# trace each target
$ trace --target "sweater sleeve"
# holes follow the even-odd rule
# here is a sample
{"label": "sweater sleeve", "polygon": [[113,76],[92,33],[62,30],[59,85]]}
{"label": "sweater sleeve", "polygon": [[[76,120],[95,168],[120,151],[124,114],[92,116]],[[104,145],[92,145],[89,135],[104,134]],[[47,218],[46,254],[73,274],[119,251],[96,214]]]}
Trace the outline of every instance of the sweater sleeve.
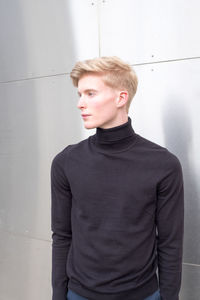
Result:
{"label": "sweater sleeve", "polygon": [[53,293],[52,300],[66,300],[67,291],[68,279],[66,271],[66,265],[67,259],[72,237],[71,228],[71,192],[69,183],[65,173],[63,169],[64,165],[64,156],[62,152],[55,156],[52,162],[51,167],[51,219],[52,241],[52,287]]}
{"label": "sweater sleeve", "polygon": [[157,235],[157,244],[158,264],[159,284],[161,299],[164,300],[179,300],[179,293],[181,285],[182,265],[183,240],[184,224],[184,189],[182,169],[181,165],[178,159],[175,155],[172,155],[170,160],[167,164],[167,171],[161,181],[159,182],[157,192],[157,208],[156,213]]}

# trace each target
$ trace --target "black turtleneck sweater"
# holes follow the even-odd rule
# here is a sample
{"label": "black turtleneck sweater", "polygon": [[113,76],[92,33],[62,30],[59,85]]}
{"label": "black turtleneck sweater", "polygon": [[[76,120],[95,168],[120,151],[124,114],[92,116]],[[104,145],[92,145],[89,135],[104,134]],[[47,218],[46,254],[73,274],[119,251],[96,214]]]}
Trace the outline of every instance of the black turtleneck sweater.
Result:
{"label": "black turtleneck sweater", "polygon": [[[52,233],[52,274],[53,300],[66,300],[67,290],[69,288],[80,295],[92,300],[142,300],[160,288],[161,300],[177,300],[181,282],[184,206],[182,167],[177,157],[165,148],[142,137],[133,130],[130,116],[128,121],[122,125],[106,129],[97,127],[95,134],[76,144],[69,145],[55,156],[51,166]],[[158,279],[155,273],[158,266]]]}

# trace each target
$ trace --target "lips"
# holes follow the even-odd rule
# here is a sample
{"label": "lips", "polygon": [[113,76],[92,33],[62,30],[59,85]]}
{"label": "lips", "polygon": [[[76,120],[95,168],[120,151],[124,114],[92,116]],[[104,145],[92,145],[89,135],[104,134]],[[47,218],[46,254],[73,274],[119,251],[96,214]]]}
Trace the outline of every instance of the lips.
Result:
{"label": "lips", "polygon": [[82,114],[83,117],[90,116],[89,114]]}

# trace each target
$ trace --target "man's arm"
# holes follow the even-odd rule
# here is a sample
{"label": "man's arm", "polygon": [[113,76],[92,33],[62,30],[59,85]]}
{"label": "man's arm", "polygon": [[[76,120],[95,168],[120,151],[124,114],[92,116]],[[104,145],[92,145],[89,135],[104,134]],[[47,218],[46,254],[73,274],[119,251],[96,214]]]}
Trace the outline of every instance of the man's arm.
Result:
{"label": "man's arm", "polygon": [[51,218],[52,240],[52,283],[53,293],[52,300],[66,300],[68,279],[66,272],[66,266],[67,258],[72,238],[71,227],[71,192],[68,180],[63,170],[64,162],[64,158],[63,151],[55,156],[52,162],[51,169]]}
{"label": "man's arm", "polygon": [[181,165],[177,157],[173,155],[172,159],[168,162],[168,166],[166,174],[163,179],[159,182],[157,192],[157,200],[156,221],[158,234],[157,239],[158,267],[160,292],[162,300],[179,300],[179,293],[181,285],[182,265],[183,240],[184,224],[184,189],[182,169]]}

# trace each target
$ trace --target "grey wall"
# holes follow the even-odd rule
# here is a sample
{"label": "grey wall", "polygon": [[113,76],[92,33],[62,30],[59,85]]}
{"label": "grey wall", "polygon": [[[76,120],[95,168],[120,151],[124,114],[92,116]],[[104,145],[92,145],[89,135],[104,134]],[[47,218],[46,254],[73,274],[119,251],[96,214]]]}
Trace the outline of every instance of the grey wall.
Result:
{"label": "grey wall", "polygon": [[0,229],[1,233],[0,256],[1,265],[0,272],[0,300],[51,299],[51,242],[50,219],[50,163],[55,154],[69,144],[78,142],[96,131],[84,129],[76,104],[78,99],[69,78],[69,72],[76,61],[101,55],[117,55],[133,65],[139,77],[138,91],[133,101],[129,114],[132,118],[135,131],[147,138],[165,146],[179,157],[183,167],[185,186],[185,230],[183,278],[180,300],[198,300],[200,280],[200,238],[199,234],[200,188],[197,183],[200,176],[200,163],[198,155],[200,148],[199,128],[200,90],[199,80],[200,68],[200,29],[199,13],[200,5],[198,0],[185,1],[177,0],[162,1],[132,0],[42,0],[0,0],[0,166],[1,170],[0,175]]}

